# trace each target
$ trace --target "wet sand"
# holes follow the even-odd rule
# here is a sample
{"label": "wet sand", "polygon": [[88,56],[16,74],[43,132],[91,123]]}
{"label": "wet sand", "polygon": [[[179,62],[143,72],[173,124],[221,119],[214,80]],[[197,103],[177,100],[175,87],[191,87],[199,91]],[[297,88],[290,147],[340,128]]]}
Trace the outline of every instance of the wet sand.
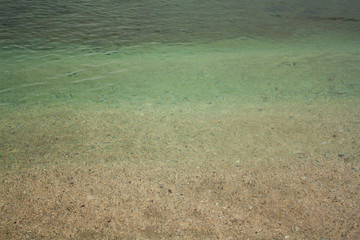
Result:
{"label": "wet sand", "polygon": [[359,236],[360,200],[360,161],[359,151],[360,111],[359,102],[355,99],[342,102],[318,102],[306,105],[297,103],[250,105],[183,104],[164,107],[144,104],[140,110],[132,109],[87,107],[76,109],[49,109],[31,113],[14,110],[8,117],[1,120],[1,171],[0,200],[1,214],[0,239],[355,239]]}

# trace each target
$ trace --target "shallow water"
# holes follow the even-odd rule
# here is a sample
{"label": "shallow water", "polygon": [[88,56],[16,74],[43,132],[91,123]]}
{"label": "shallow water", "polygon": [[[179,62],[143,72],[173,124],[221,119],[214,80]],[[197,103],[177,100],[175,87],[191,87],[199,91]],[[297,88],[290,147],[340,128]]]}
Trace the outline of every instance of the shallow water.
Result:
{"label": "shallow water", "polygon": [[0,4],[0,189],[0,239],[9,239],[298,239],[355,239],[359,231],[360,205],[360,162],[359,143],[360,121],[360,66],[359,1],[249,0],[90,1],[50,1],[2,0]]}
{"label": "shallow water", "polygon": [[225,102],[231,103],[262,101],[315,100],[320,98],[357,97],[359,93],[359,85],[357,81],[359,74],[358,62],[359,44],[358,37],[359,21],[357,1],[336,2],[306,1],[233,1],[212,1],[75,1],[52,2],[1,1],[0,50],[1,67],[0,102],[1,110],[16,107],[105,103],[110,106],[125,104],[143,104],[148,102],[160,104],[178,104],[182,102]]}
{"label": "shallow water", "polygon": [[56,47],[54,43],[65,43],[86,44],[94,47],[113,46],[125,46],[156,42],[166,44],[177,44],[187,42],[210,41],[243,37],[258,38],[279,38],[291,35],[302,29],[306,31],[316,31],[320,28],[324,30],[339,30],[345,32],[358,30],[359,13],[359,5],[356,0],[340,1],[301,1],[297,0],[285,1],[239,1],[235,0],[225,1],[212,0],[208,1],[191,1],[187,0],[177,1],[105,1],[97,2],[84,0],[80,1],[36,1],[1,1],[1,40],[2,45],[22,48],[27,47],[31,49],[50,49]]}

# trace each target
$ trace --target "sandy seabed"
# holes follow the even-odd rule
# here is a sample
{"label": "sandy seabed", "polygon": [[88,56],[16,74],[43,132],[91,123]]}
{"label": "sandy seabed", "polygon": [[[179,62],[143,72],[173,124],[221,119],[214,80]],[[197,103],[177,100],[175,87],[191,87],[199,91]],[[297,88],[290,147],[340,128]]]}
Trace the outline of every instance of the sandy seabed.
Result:
{"label": "sandy seabed", "polygon": [[0,232],[0,239],[357,239],[360,234],[360,158],[359,154],[360,108],[356,101],[350,101],[345,104],[324,103],[246,106],[187,105],[157,108],[151,104],[146,104],[140,109],[125,110],[116,108],[102,109],[79,109],[45,110],[25,114],[15,110],[1,121]]}

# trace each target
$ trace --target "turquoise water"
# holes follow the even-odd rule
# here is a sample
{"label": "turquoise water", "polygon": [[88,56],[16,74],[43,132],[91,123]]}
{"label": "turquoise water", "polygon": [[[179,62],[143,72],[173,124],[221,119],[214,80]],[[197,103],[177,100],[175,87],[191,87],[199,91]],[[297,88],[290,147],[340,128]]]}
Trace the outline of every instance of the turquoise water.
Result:
{"label": "turquoise water", "polygon": [[359,95],[359,20],[360,4],[356,1],[187,1],[180,1],[69,1],[1,1],[0,20],[0,106],[3,112],[15,107],[33,107],[70,106],[86,104],[105,104],[109,106],[140,105],[144,104],[221,103],[227,104],[298,101],[303,102],[316,101],[348,97],[357,99]]}

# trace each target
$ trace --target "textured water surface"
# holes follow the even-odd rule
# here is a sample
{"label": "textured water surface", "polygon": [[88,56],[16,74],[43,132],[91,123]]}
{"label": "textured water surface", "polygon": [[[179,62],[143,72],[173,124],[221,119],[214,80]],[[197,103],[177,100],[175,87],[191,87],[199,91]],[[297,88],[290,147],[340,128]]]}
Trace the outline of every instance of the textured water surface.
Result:
{"label": "textured water surface", "polygon": [[0,10],[0,33],[2,46],[9,46],[27,47],[35,49],[46,49],[55,47],[54,43],[67,43],[90,44],[96,46],[119,46],[140,44],[146,42],[176,43],[196,41],[210,41],[224,39],[244,37],[257,38],[274,38],[288,36],[301,29],[305,31],[317,30],[317,28],[350,31],[359,30],[359,5],[356,0],[338,1],[302,1],[298,0],[282,1],[262,1],[231,0],[227,1],[213,0],[208,1],[202,0],[181,0],[151,1],[147,0],[133,1],[90,1],[86,0],[76,1],[53,1],[49,0],[37,1],[14,0],[16,1],[2,0]]}
{"label": "textured water surface", "polygon": [[126,102],[143,104],[149,102],[162,104],[166,103],[199,102],[212,103],[220,101],[225,102],[287,101],[298,97],[304,101],[325,97],[356,96],[360,91],[355,80],[359,72],[357,65],[359,38],[359,5],[357,1],[261,1],[230,0],[226,1],[213,0],[207,1],[176,0],[164,1],[49,1],[3,0],[0,4],[0,106],[38,105],[59,104],[79,102],[104,103],[111,105]]}

